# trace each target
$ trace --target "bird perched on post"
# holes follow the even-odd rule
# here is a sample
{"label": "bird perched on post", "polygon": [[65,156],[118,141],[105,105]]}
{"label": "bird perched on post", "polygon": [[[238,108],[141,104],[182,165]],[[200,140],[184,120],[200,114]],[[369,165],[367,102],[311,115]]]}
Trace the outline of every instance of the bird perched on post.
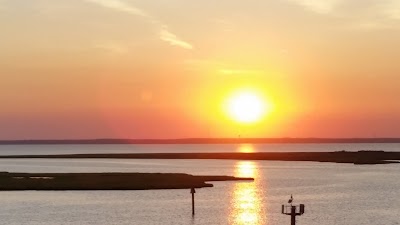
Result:
{"label": "bird perched on post", "polygon": [[292,194],[288,202],[290,204],[294,203],[293,202],[293,197]]}

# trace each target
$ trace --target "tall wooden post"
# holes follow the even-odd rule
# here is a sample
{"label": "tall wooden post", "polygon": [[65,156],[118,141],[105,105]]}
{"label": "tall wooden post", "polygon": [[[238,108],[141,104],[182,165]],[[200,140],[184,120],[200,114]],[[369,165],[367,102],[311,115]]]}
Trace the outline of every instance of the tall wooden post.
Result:
{"label": "tall wooden post", "polygon": [[296,217],[299,216],[303,215],[305,212],[305,206],[304,204],[296,205],[292,205],[293,199],[292,201],[292,197],[289,201],[289,204],[286,205],[282,205],[282,214],[291,216],[291,225],[296,225]]}
{"label": "tall wooden post", "polygon": [[192,200],[192,214],[194,217],[195,213],[195,209],[194,194],[196,193],[195,188],[191,188]]}
{"label": "tall wooden post", "polygon": [[297,217],[296,210],[296,206],[291,206],[291,225],[296,225],[296,215]]}

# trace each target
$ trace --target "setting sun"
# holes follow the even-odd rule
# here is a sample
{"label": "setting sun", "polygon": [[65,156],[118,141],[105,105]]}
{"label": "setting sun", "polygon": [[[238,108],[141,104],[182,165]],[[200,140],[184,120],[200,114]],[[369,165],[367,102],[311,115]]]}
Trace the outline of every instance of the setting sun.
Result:
{"label": "setting sun", "polygon": [[261,98],[257,93],[249,91],[241,91],[243,92],[238,92],[234,94],[228,99],[227,112],[231,118],[238,122],[245,123],[253,123],[261,120],[264,115],[269,111],[269,107],[266,102],[266,101]]}

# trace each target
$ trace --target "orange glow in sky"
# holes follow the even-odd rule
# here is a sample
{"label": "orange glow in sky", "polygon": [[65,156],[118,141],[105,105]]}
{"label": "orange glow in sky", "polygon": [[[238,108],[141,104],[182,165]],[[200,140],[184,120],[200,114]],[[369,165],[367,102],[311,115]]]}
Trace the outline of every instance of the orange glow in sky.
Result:
{"label": "orange glow in sky", "polygon": [[144,1],[110,0],[55,1],[47,0],[26,2],[2,0],[0,4],[0,25],[2,29],[0,45],[0,139],[142,138],[237,137],[400,137],[400,78],[399,54],[400,5],[391,0],[373,1],[316,1],[294,0],[259,1],[222,1],[216,6],[212,0],[196,1]]}

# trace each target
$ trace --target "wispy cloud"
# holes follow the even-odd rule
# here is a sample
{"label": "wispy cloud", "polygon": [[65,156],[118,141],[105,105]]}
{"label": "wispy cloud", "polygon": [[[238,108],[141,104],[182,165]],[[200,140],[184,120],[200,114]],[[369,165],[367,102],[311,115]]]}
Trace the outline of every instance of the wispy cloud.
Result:
{"label": "wispy cloud", "polygon": [[130,4],[128,4],[121,0],[85,0],[87,1],[109,9],[115,10],[127,13],[144,18],[145,19],[156,27],[158,36],[159,36],[160,40],[164,41],[168,43],[173,46],[177,46],[186,49],[193,49],[193,46],[189,43],[179,38],[176,34],[169,30],[167,25],[158,20],[154,17],[143,10],[139,8],[135,7]]}
{"label": "wispy cloud", "polygon": [[169,31],[166,27],[163,27],[160,31],[160,39],[164,41],[169,43],[170,45],[177,46],[187,49],[193,49],[193,46],[190,44],[184,41],[179,38],[174,34]]}
{"label": "wispy cloud", "polygon": [[127,52],[128,50],[123,46],[115,42],[109,41],[98,41],[94,43],[93,47],[96,49],[110,53],[115,54],[122,54]]}
{"label": "wispy cloud", "polygon": [[127,4],[126,3],[119,0],[85,0],[99,5],[108,8],[125,12],[133,14],[139,16],[146,17],[150,17],[145,12],[140,9]]}
{"label": "wispy cloud", "polygon": [[229,63],[224,62],[219,60],[205,59],[189,59],[184,61],[184,65],[185,64],[187,69],[192,70],[197,70],[195,71],[202,70],[213,71],[214,74],[218,74],[224,76],[233,76],[252,75],[256,75],[263,74],[264,70],[260,68],[252,66],[248,66],[242,67],[235,64]]}
{"label": "wispy cloud", "polygon": [[212,19],[211,22],[216,24],[218,27],[218,29],[225,31],[232,31],[234,30],[236,26],[234,25],[236,24],[226,19],[220,18],[217,19]]}
{"label": "wispy cloud", "polygon": [[397,27],[400,20],[400,1],[396,0],[385,0],[375,1],[355,0],[351,1],[341,0],[285,0],[301,6],[306,10],[308,10],[318,14],[330,16],[339,16],[344,21],[346,21],[346,27],[353,29],[370,30],[394,28]]}
{"label": "wispy cloud", "polygon": [[[356,14],[360,12],[367,13],[362,11],[365,9],[369,15],[377,17],[378,16],[385,17],[388,19],[393,19],[400,20],[400,0],[385,0],[375,1],[355,0],[351,1],[345,0],[285,0],[304,7],[305,9],[310,10],[316,13],[325,14],[333,14],[338,13],[342,10],[347,10],[347,13]],[[356,17],[357,15],[353,15]]]}
{"label": "wispy cloud", "polygon": [[224,75],[252,75],[261,73],[263,71],[257,70],[241,69],[220,69],[219,72]]}
{"label": "wispy cloud", "polygon": [[399,20],[400,20],[400,2],[396,0],[393,0],[386,4],[385,5],[385,9],[383,10],[386,15],[387,16],[392,19]]}
{"label": "wispy cloud", "polygon": [[305,7],[305,8],[313,11],[317,13],[323,14],[327,14],[333,12],[338,5],[344,1],[342,0],[288,0],[290,1],[298,4]]}

